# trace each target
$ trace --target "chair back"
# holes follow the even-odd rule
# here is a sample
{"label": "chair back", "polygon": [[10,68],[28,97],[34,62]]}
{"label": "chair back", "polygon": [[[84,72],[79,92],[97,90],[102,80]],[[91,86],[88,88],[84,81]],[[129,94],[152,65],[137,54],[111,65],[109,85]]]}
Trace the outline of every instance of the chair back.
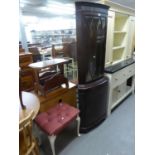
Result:
{"label": "chair back", "polygon": [[41,55],[38,49],[38,47],[29,47],[29,52],[32,53],[33,61],[34,62],[41,61],[42,60]]}
{"label": "chair back", "polygon": [[56,58],[57,57],[69,57],[70,55],[70,45],[69,47],[70,43],[63,43],[61,48],[56,48],[56,46],[54,45],[52,45],[52,57]]}

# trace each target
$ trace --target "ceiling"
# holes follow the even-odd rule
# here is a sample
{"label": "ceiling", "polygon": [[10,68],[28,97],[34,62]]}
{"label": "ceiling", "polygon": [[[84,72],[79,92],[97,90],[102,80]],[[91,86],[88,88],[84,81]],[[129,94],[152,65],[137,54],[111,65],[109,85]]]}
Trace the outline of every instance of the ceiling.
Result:
{"label": "ceiling", "polygon": [[[75,7],[74,2],[77,1],[83,1],[94,2],[98,2],[101,0],[20,0],[20,6],[23,15],[35,16],[42,17],[48,17],[63,16],[67,16],[73,17],[75,13]],[[111,0],[111,1],[124,5],[128,7],[134,8],[135,4],[135,0]]]}
{"label": "ceiling", "polygon": [[110,0],[110,1],[123,5],[134,9],[135,7],[135,0]]}

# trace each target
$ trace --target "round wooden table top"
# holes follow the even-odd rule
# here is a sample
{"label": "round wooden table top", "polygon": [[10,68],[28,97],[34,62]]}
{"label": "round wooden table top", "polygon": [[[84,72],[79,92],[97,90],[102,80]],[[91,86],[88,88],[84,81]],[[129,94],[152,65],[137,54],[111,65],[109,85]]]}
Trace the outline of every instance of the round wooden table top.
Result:
{"label": "round wooden table top", "polygon": [[22,109],[20,102],[19,105],[19,122],[23,121],[28,115],[29,117],[29,115],[33,109],[34,113],[33,119],[34,119],[39,111],[40,107],[40,102],[38,98],[35,94],[28,92],[22,92],[22,98],[23,104],[27,107],[24,109]]}

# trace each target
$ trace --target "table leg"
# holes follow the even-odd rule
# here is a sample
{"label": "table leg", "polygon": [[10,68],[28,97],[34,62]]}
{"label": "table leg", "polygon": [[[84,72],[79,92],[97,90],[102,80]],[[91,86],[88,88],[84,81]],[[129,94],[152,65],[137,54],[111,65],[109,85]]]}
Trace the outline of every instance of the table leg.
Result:
{"label": "table leg", "polygon": [[60,70],[61,74],[65,75],[64,74],[64,64],[59,64],[58,66]]}
{"label": "table leg", "polygon": [[39,88],[39,71],[37,70],[33,71],[35,72],[35,93],[38,94]]}

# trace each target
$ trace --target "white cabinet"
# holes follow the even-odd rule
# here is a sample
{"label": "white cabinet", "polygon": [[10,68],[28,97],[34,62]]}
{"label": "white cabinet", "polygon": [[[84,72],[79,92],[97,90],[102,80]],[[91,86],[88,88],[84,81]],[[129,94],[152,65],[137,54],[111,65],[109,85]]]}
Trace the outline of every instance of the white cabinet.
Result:
{"label": "white cabinet", "polygon": [[107,31],[106,49],[105,66],[105,74],[109,79],[109,93],[108,100],[109,98],[108,105],[108,114],[110,114],[112,109],[118,105],[127,95],[133,91],[134,91],[134,82],[135,68],[134,70],[135,65],[134,63],[130,64],[128,63],[128,66],[122,69],[115,72],[111,72],[107,71],[106,73],[106,68],[112,68],[118,66],[124,62],[127,62],[127,61],[132,59],[135,45],[134,41],[135,32],[135,28],[134,11],[133,9],[118,5],[115,3],[110,2],[112,1],[104,1],[103,3],[110,6],[110,8],[108,12]]}
{"label": "white cabinet", "polygon": [[131,58],[132,54],[133,39],[134,33],[134,17],[127,14],[122,13],[109,10],[108,15],[108,20],[107,33],[106,52],[106,56],[105,65],[106,67],[117,63],[122,61],[128,58]]}
{"label": "white cabinet", "polygon": [[112,109],[116,106],[128,95],[133,91],[134,91],[134,82],[135,68],[135,64],[132,64],[114,73],[108,73],[104,74],[109,78],[109,89],[108,106],[108,114],[110,114]]}

